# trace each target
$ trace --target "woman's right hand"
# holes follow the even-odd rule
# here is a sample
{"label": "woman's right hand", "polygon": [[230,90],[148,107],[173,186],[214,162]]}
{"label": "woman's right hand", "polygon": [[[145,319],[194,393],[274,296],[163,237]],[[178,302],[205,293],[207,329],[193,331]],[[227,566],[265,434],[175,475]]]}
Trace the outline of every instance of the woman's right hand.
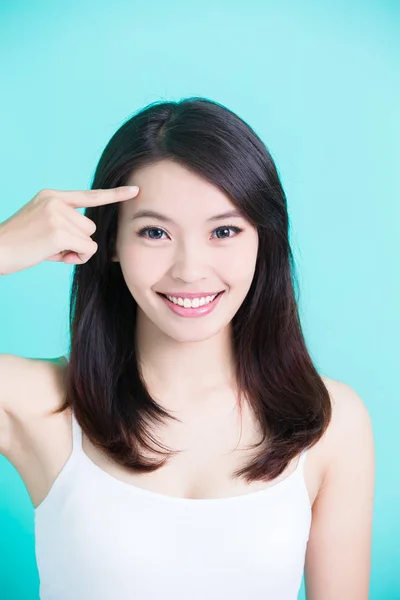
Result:
{"label": "woman's right hand", "polygon": [[97,250],[97,243],[89,237],[94,234],[96,227],[95,222],[74,209],[108,204],[128,200],[138,195],[139,187],[122,186],[117,188],[88,190],[66,191],[44,189],[6,221],[0,224],[0,275],[9,274],[26,269],[43,261],[52,261],[76,264],[82,264],[88,261]]}

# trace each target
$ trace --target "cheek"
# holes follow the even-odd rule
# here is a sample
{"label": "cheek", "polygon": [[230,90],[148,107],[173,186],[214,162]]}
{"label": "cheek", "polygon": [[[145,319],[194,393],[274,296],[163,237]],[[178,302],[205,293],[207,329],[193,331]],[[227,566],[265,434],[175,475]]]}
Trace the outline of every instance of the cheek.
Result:
{"label": "cheek", "polygon": [[141,248],[133,245],[121,247],[119,251],[119,256],[122,270],[126,283],[131,290],[135,288],[143,288],[150,287],[162,278],[165,273],[166,263],[166,256],[164,261],[161,253],[156,254],[151,249]]}
{"label": "cheek", "polygon": [[256,264],[258,243],[247,244],[247,243],[236,247],[222,257],[220,261],[216,260],[216,264],[221,273],[224,273],[227,279],[233,284],[242,282],[246,284],[251,281],[254,274]]}

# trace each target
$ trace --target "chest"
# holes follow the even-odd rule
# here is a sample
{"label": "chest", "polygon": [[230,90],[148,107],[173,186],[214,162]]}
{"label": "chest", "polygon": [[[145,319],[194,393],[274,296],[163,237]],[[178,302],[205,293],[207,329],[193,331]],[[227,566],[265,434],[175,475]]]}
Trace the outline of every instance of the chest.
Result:
{"label": "chest", "polygon": [[[235,478],[234,473],[248,464],[258,451],[253,445],[260,441],[261,433],[257,421],[248,407],[244,406],[241,414],[234,402],[228,401],[216,403],[208,410],[201,404],[193,405],[190,411],[174,412],[179,421],[170,421],[153,434],[166,448],[180,451],[167,461],[165,465],[150,473],[134,473],[116,463],[94,446],[83,433],[82,450],[90,468],[98,468],[108,475],[122,482],[157,493],[185,499],[224,498],[249,494],[277,485],[291,475],[297,464],[297,459],[293,460],[279,477],[270,482],[256,481],[248,483],[242,478]],[[71,417],[69,410],[47,421],[39,431],[30,432],[19,471],[24,481],[34,505],[38,506],[45,498],[67,461],[72,448]],[[304,477],[311,505],[317,496],[323,476],[323,468],[318,444],[309,451],[304,470]]]}
{"label": "chest", "polygon": [[[153,472],[136,474],[112,461],[92,444],[89,439],[83,436],[82,447],[85,454],[95,465],[113,477],[126,483],[152,491],[175,497],[195,499],[238,496],[265,489],[276,484],[285,479],[296,467],[297,459],[292,462],[279,477],[270,482],[260,481],[247,482],[242,478],[237,478],[234,473],[248,464],[258,454],[259,449],[251,447],[262,439],[258,425],[249,410],[245,407],[241,416],[235,408],[223,408],[217,413],[209,414],[200,407],[183,416],[180,423],[171,421],[164,431],[157,431],[157,439],[165,447],[178,452],[167,461],[165,465]],[[160,459],[155,455],[146,455],[147,458]]]}

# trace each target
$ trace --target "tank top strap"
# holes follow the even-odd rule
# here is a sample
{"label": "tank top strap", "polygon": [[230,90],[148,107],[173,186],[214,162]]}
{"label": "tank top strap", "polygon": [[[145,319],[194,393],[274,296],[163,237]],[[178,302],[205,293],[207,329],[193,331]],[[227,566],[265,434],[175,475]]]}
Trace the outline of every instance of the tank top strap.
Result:
{"label": "tank top strap", "polygon": [[83,452],[82,443],[82,430],[77,420],[73,411],[72,412],[72,432],[73,448],[73,452],[76,453],[81,453]]}
{"label": "tank top strap", "polygon": [[307,457],[308,451],[308,449],[304,449],[300,454],[298,462],[296,469],[301,474],[303,473],[304,469],[304,465]]}

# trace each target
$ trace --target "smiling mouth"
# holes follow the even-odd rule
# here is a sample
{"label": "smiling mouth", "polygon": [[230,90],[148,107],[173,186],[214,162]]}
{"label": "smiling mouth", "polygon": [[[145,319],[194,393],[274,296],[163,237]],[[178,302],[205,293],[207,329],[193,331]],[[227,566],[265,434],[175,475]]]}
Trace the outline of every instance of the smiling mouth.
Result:
{"label": "smiling mouth", "polygon": [[[223,290],[217,293],[212,301],[205,304],[211,304],[216,301],[219,296],[223,294],[225,290]],[[163,297],[169,302],[174,305],[178,303],[171,302],[167,295],[159,292],[155,292],[158,293],[156,294]],[[180,298],[184,301],[185,300],[184,296],[183,298]],[[193,299],[194,298],[190,299],[192,301]],[[178,298],[179,296],[175,297]]]}

